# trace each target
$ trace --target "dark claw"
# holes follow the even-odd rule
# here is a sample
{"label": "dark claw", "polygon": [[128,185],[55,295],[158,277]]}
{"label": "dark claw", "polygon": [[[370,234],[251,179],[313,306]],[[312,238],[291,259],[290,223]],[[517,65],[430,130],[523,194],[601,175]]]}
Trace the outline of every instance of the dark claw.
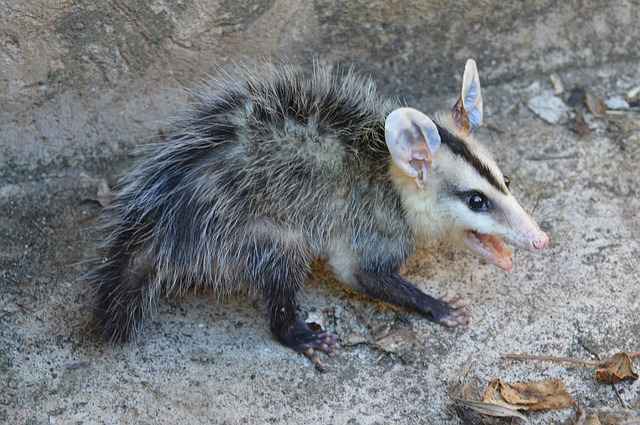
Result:
{"label": "dark claw", "polygon": [[325,371],[326,367],[320,360],[317,352],[322,352],[331,356],[335,355],[335,351],[337,348],[337,336],[331,333],[323,331],[317,324],[308,324],[302,321],[297,321],[292,328],[290,328],[286,335],[281,336],[281,341],[287,346],[304,355],[311,360],[318,370]]}
{"label": "dark claw", "polygon": [[465,327],[470,325],[471,321],[471,317],[467,307],[467,304],[463,297],[453,294],[447,294],[438,301],[439,304],[432,311],[432,317],[434,321],[448,327],[464,326]]}

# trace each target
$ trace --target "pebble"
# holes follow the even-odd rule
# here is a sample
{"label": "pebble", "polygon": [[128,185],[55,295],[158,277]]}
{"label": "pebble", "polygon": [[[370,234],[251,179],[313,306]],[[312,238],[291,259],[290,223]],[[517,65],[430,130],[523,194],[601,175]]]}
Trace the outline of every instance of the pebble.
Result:
{"label": "pebble", "polygon": [[569,109],[565,103],[558,97],[550,93],[546,93],[534,97],[529,100],[527,104],[532,111],[546,122],[552,124],[557,124],[566,121]]}
{"label": "pebble", "polygon": [[619,96],[615,96],[606,100],[605,102],[607,109],[612,110],[616,110],[627,109],[629,108],[629,104],[627,102],[623,97]]}

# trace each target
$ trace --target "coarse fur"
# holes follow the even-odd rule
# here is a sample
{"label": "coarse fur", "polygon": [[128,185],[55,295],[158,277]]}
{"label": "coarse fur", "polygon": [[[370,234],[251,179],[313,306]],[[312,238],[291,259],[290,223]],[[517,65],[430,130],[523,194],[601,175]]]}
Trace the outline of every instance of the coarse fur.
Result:
{"label": "coarse fur", "polygon": [[[471,249],[506,270],[512,266],[500,237],[525,248],[543,249],[549,240],[510,194],[506,180],[489,154],[475,141],[470,130],[482,122],[482,100],[475,61],[466,62],[462,94],[453,111],[439,116],[435,123],[420,112],[379,96],[372,81],[344,68],[315,65],[309,73],[289,65],[264,65],[256,68],[238,67],[194,92],[190,110],[174,123],[166,141],[148,146],[144,158],[119,184],[116,199],[104,213],[105,240],[88,280],[96,291],[96,320],[104,338],[111,341],[125,341],[135,337],[163,294],[169,296],[200,288],[210,288],[222,295],[246,289],[264,295],[272,332],[281,343],[310,356],[316,350],[333,353],[337,337],[311,327],[296,316],[296,294],[304,284],[314,258],[325,258],[339,279],[375,298],[421,312],[432,320],[450,326],[469,324],[468,314],[459,298],[438,299],[425,294],[397,273],[418,242],[445,237],[464,241]],[[488,208],[472,209],[470,202],[481,195]]]}
{"label": "coarse fur", "polygon": [[384,118],[397,104],[380,98],[373,83],[349,70],[317,66],[308,74],[291,66],[264,66],[254,69],[240,68],[196,91],[192,109],[175,124],[166,142],[149,146],[145,158],[120,182],[115,201],[105,212],[105,238],[98,264],[87,278],[97,289],[97,318],[105,338],[116,341],[125,341],[139,332],[143,318],[152,311],[160,295],[178,294],[204,286],[225,293],[241,289],[260,291],[271,285],[303,286],[312,258],[327,257],[342,245],[365,271],[393,270],[413,251],[413,235],[405,219],[399,196],[389,177],[389,156],[384,139]]}

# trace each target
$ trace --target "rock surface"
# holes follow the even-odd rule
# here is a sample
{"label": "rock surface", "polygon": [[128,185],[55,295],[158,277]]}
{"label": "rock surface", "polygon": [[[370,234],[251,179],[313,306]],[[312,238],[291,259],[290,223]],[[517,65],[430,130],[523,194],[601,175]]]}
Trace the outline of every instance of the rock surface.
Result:
{"label": "rock surface", "polygon": [[613,110],[628,109],[629,105],[625,99],[621,96],[613,96],[615,97],[608,98],[605,102],[606,105],[608,109]]}
{"label": "rock surface", "polygon": [[[506,2],[372,1],[181,0],[177,1],[0,0],[0,423],[21,424],[189,424],[193,423],[432,424],[483,423],[453,405],[450,396],[467,368],[466,378],[485,384],[494,377],[509,381],[560,377],[577,401],[591,408],[617,408],[620,404],[611,386],[595,384],[590,371],[552,364],[506,363],[498,357],[508,351],[590,358],[593,351],[603,356],[620,350],[640,351],[639,200],[640,123],[633,113],[594,118],[603,124],[581,140],[567,128],[543,123],[524,105],[534,94],[525,89],[555,71],[568,89],[580,85],[601,96],[626,92],[639,85],[639,10],[634,1]],[[164,129],[164,124],[186,98],[178,88],[191,85],[224,64],[249,58],[284,56],[308,66],[316,55],[324,63],[350,63],[372,75],[386,95],[401,96],[426,112],[452,104],[465,58],[476,57],[485,90],[485,113],[490,126],[478,132],[512,180],[515,193],[552,236],[553,248],[544,256],[517,252],[515,273],[506,276],[459,251],[444,248],[422,251],[408,264],[406,274],[434,295],[451,288],[468,296],[475,322],[469,330],[448,331],[408,312],[379,305],[347,292],[319,269],[301,301],[304,310],[348,342],[322,375],[301,358],[271,340],[259,301],[230,300],[219,304],[211,294],[164,302],[139,343],[121,347],[104,346],[91,339],[86,332],[89,296],[77,280],[96,236],[89,228],[100,208],[95,199],[105,177],[110,183],[130,164],[133,149]],[[629,407],[640,409],[640,382],[619,384],[620,396]],[[575,415],[570,411],[530,414],[532,424],[558,423]]]}
{"label": "rock surface", "polygon": [[546,122],[552,124],[557,124],[567,120],[569,109],[562,99],[550,93],[546,93],[534,97],[529,100],[527,104],[532,111]]}

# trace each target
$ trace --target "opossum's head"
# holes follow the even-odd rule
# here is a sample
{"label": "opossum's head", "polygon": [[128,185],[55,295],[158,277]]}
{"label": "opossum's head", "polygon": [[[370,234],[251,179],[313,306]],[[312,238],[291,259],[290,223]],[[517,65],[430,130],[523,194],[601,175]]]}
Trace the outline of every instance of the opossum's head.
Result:
{"label": "opossum's head", "polygon": [[549,238],[519,204],[509,189],[510,181],[502,173],[489,153],[475,139],[471,133],[482,123],[483,108],[480,85],[476,65],[473,60],[468,60],[464,71],[461,95],[451,111],[436,117],[436,122],[417,110],[409,108],[401,108],[393,111],[387,116],[385,124],[385,139],[392,157],[391,176],[401,194],[407,217],[418,237],[455,239],[461,241],[473,252],[505,270],[510,271],[512,267],[512,254],[505,242],[523,248],[536,251],[546,248],[549,243]]}

